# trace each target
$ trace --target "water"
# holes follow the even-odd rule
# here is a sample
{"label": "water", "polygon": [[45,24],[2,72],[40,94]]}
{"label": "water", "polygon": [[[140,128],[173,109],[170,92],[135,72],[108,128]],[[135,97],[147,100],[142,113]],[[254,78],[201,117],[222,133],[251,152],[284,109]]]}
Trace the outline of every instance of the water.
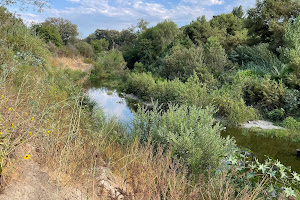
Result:
{"label": "water", "polygon": [[[270,138],[259,136],[244,129],[238,128],[228,128],[222,132],[222,136],[229,136],[234,137],[238,146],[244,148],[250,149],[259,160],[262,161],[266,158],[265,155],[281,161],[284,165],[293,167],[291,169],[300,173],[300,158],[296,158],[296,149],[300,148],[300,142],[296,143],[291,141],[286,140],[277,138]],[[90,99],[96,103],[96,107],[102,108],[108,118],[115,118],[124,123],[129,123],[133,117],[132,111],[137,109],[137,102],[123,97],[115,90],[111,90],[101,87],[103,88],[90,88],[88,91],[88,95]]]}
{"label": "water", "polygon": [[107,118],[113,118],[123,123],[129,123],[133,117],[133,113],[132,110],[135,109],[136,103],[136,102],[124,98],[115,90],[110,90],[106,88],[90,88],[88,91],[88,95],[90,100],[95,103],[96,108],[101,108],[104,112]]}

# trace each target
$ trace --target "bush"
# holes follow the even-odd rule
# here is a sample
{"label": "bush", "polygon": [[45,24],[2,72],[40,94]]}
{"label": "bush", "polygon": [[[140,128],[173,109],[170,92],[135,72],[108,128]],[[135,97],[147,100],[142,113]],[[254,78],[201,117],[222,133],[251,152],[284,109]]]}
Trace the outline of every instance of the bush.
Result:
{"label": "bush", "polygon": [[168,105],[169,109],[166,111],[161,111],[157,104],[155,104],[153,110],[149,111],[144,108],[141,108],[136,112],[133,121],[131,130],[133,135],[138,137],[142,143],[151,139],[154,144],[162,145],[167,149],[171,144],[172,148],[173,156],[178,158],[189,167],[190,171],[195,174],[198,174],[204,170],[210,169],[211,170],[218,168],[223,161],[224,156],[228,155],[232,146],[231,140],[222,138],[220,134],[222,128],[219,123],[215,124],[215,119],[213,118],[214,110],[212,107],[201,109],[194,106],[182,106]]}
{"label": "bush", "polygon": [[261,110],[264,110],[271,111],[275,109],[280,108],[284,105],[284,98],[286,91],[285,85],[280,81],[281,82],[277,82],[274,80],[270,80],[270,76],[266,76],[262,79],[260,78],[250,79],[245,83],[244,88],[244,97],[248,105],[249,104],[258,106]]}
{"label": "bush", "polygon": [[296,121],[293,117],[287,117],[283,122],[284,127],[292,130],[296,130],[300,131],[300,122]]}
{"label": "bush", "polygon": [[111,50],[107,52],[102,52],[102,53],[98,55],[98,57],[96,61],[99,65],[102,65],[107,74],[114,76],[115,75],[120,76],[124,74],[125,72],[124,70],[126,66],[126,62],[124,60],[123,56],[121,52],[116,50]]}
{"label": "bush", "polygon": [[57,29],[54,25],[47,25],[43,23],[42,24],[34,25],[32,28],[40,38],[44,40],[46,43],[51,42],[57,46],[59,47],[63,45],[63,42],[61,38],[60,34]]}
{"label": "bush", "polygon": [[232,52],[231,53],[229,57],[232,61],[237,63],[247,70],[250,70],[262,76],[266,74],[269,74],[273,76],[277,75],[276,76],[280,75],[280,72],[284,66],[280,61],[277,56],[268,49],[268,44],[258,44],[260,45],[252,46],[253,47],[245,46],[239,46]]}
{"label": "bush", "polygon": [[132,93],[136,95],[140,98],[146,101],[149,101],[153,95],[153,91],[155,87],[155,81],[151,74],[149,73],[140,73],[142,74],[131,73],[128,77],[125,85],[125,89],[127,93]]}
{"label": "bush", "polygon": [[270,112],[267,113],[267,117],[272,120],[277,121],[283,120],[283,119],[285,115],[285,111],[282,107],[281,109],[275,109]]}
{"label": "bush", "polygon": [[94,54],[93,49],[91,45],[85,42],[81,41],[79,42],[74,45],[80,54],[84,57],[90,58],[93,57]]}
{"label": "bush", "polygon": [[300,91],[298,90],[292,89],[288,89],[286,92],[286,93],[283,98],[284,100],[284,108],[287,112],[287,114],[298,116],[300,117]]}
{"label": "bush", "polygon": [[164,59],[165,61],[163,72],[163,76],[171,80],[177,78],[178,78],[183,81],[185,81],[196,71],[200,68],[204,68],[204,57],[203,48],[199,47],[192,47],[188,49],[182,46],[175,46],[172,50],[171,54],[166,56]]}

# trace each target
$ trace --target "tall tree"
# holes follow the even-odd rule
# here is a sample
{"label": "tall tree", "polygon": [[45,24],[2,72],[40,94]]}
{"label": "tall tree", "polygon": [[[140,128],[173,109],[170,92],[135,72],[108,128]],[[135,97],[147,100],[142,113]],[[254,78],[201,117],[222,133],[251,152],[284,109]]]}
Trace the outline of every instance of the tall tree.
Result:
{"label": "tall tree", "polygon": [[257,0],[256,7],[248,10],[248,16],[246,22],[246,27],[248,28],[251,39],[251,44],[266,43],[270,43],[271,49],[275,50],[279,46],[283,46],[283,36],[285,33],[285,28],[289,20],[294,20],[300,13],[300,0]]}
{"label": "tall tree", "polygon": [[65,44],[69,43],[69,42],[79,34],[77,29],[77,25],[72,23],[71,21],[66,19],[60,18],[48,18],[44,23],[47,25],[54,25],[57,29],[59,32],[64,43]]}

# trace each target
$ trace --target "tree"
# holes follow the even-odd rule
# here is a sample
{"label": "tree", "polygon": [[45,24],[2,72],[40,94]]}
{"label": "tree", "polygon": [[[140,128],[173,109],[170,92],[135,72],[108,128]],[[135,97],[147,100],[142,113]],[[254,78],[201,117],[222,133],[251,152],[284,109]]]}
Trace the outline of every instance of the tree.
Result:
{"label": "tree", "polygon": [[205,63],[209,69],[211,73],[215,74],[216,75],[220,75],[223,71],[228,61],[227,58],[227,56],[224,49],[223,48],[216,37],[210,37],[204,47],[204,57]]}
{"label": "tree", "polygon": [[108,49],[109,45],[109,42],[103,38],[99,40],[94,39],[96,40],[91,40],[90,43],[93,48],[95,53],[99,53],[103,51]]}
{"label": "tree", "polygon": [[297,17],[293,25],[292,20],[287,27],[286,32],[284,36],[284,39],[286,46],[283,51],[283,55],[287,58],[290,63],[291,67],[293,71],[294,72],[289,75],[289,81],[295,86],[299,89],[300,89],[300,36],[300,16]]}
{"label": "tree", "polygon": [[239,19],[243,18],[244,14],[242,6],[237,7],[233,8],[232,13],[232,14],[238,18],[241,18]]}
{"label": "tree", "polygon": [[61,38],[60,34],[57,29],[54,25],[48,25],[44,23],[40,24],[38,24],[33,26],[32,29],[35,30],[36,34],[46,42],[46,43],[51,42],[57,46],[59,47],[60,46],[64,43],[63,42]]}
{"label": "tree", "polygon": [[289,20],[294,20],[300,13],[300,4],[299,0],[257,0],[256,7],[248,10],[248,16],[246,22],[246,27],[248,28],[251,39],[250,44],[266,43],[270,43],[271,49],[275,51],[277,47],[282,46],[283,44],[283,36],[285,33],[285,28]]}
{"label": "tree", "polygon": [[52,25],[56,27],[59,32],[61,36],[62,41],[63,39],[64,44],[66,44],[69,42],[79,34],[77,29],[77,25],[73,24],[70,20],[68,20],[61,18],[48,18],[44,23],[47,25]]}
{"label": "tree", "polygon": [[204,61],[203,48],[194,46],[188,49],[180,45],[175,47],[174,48],[173,46],[171,55],[166,56],[165,59],[164,76],[168,78],[169,79],[173,79],[177,77],[181,80],[185,81],[198,69],[203,67],[204,65]]}
{"label": "tree", "polygon": [[49,0],[0,0],[0,7],[3,6],[9,6],[13,5],[19,7],[21,11],[22,10],[26,9],[29,6],[33,7],[34,9],[38,9],[39,12],[41,12],[44,7],[49,3]]}

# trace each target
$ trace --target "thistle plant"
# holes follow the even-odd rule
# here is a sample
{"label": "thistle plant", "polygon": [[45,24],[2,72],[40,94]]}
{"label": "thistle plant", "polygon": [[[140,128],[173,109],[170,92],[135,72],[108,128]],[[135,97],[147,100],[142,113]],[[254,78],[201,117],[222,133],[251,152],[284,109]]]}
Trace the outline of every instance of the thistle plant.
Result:
{"label": "thistle plant", "polygon": [[250,156],[247,152],[241,153],[236,153],[236,154],[229,156],[227,160],[229,164],[229,168],[235,171],[235,176],[231,176],[232,182],[236,184],[237,188],[241,189],[248,186],[256,187],[260,182],[265,181],[262,192],[264,193],[262,194],[268,196],[271,198],[278,199],[281,194],[284,193],[285,197],[296,197],[296,191],[300,189],[300,175],[289,167],[284,166],[279,160],[275,160],[268,157],[263,163],[259,162],[257,158]]}

